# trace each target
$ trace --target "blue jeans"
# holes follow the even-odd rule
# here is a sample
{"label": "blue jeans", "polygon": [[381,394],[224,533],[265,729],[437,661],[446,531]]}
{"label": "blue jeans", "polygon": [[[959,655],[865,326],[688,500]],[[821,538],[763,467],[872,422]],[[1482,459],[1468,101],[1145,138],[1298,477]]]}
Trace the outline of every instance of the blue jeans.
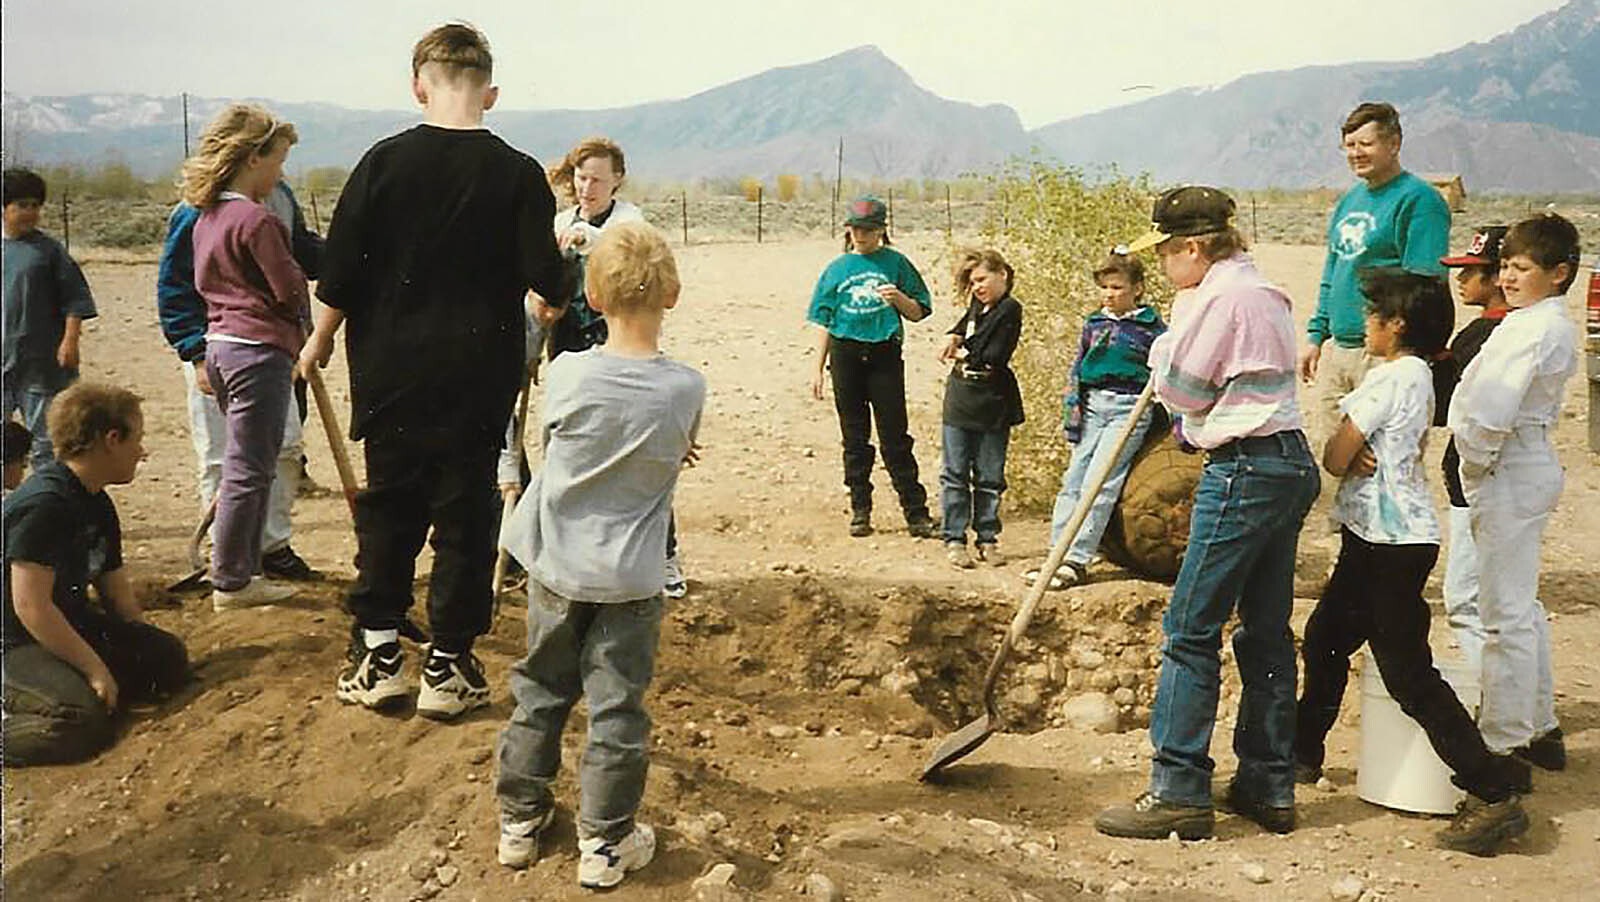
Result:
{"label": "blue jeans", "polygon": [[644,695],[652,678],[663,610],[662,596],[621,603],[585,603],[564,598],[529,580],[528,654],[513,666],[509,682],[517,706],[499,739],[497,792],[502,818],[511,822],[533,820],[555,803],[550,787],[561,764],[561,738],[568,715],[581,695],[587,698],[589,710],[587,739],[579,767],[580,802],[577,823],[579,838],[599,837],[614,841],[629,834],[643,794],[648,766],[651,721],[644,707]]}
{"label": "blue jeans", "polygon": [[970,523],[979,544],[994,543],[1001,529],[999,510],[1000,498],[1006,487],[1004,473],[1010,430],[980,431],[945,425],[943,429],[943,465],[941,476],[944,541],[965,544],[967,530]]}
{"label": "blue jeans", "polygon": [[[1073,516],[1089,474],[1101,472],[1112,458],[1112,450],[1117,434],[1130,415],[1138,396],[1103,390],[1091,390],[1085,398],[1082,435],[1074,449],[1053,508],[1051,527],[1052,548]],[[1148,407],[1118,455],[1064,559],[1068,563],[1081,567],[1089,563],[1095,555],[1121,492],[1134,458],[1141,446],[1154,416]]]}
{"label": "blue jeans", "polygon": [[1154,756],[1149,791],[1162,801],[1210,807],[1213,764],[1209,751],[1219,695],[1221,630],[1237,605],[1240,621],[1231,638],[1243,683],[1233,746],[1239,761],[1238,784],[1247,796],[1273,806],[1293,805],[1293,745],[1295,721],[1296,655],[1290,624],[1298,532],[1320,489],[1320,478],[1302,432],[1286,431],[1271,436],[1242,439],[1209,453],[1196,492],[1188,546],[1163,623],[1165,642],[1150,730]]}
{"label": "blue jeans", "polygon": [[55,459],[47,425],[47,413],[54,396],[64,387],[55,380],[36,377],[20,372],[5,374],[3,382],[3,408],[0,418],[8,419],[13,412],[20,412],[23,422],[33,436],[29,466],[36,468]]}

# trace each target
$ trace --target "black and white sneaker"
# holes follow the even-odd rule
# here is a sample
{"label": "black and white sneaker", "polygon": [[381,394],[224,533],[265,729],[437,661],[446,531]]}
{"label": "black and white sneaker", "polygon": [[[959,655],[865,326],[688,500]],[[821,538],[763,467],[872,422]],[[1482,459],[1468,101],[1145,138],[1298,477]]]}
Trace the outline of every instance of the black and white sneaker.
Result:
{"label": "black and white sneaker", "polygon": [[404,654],[398,642],[389,642],[372,649],[366,648],[358,635],[352,641],[349,653],[349,662],[341,672],[337,680],[336,697],[343,702],[362,705],[372,709],[381,709],[394,704],[409,695],[409,688],[402,676]]}
{"label": "black and white sneaker", "polygon": [[489,705],[490,692],[483,674],[481,664],[471,652],[453,653],[432,649],[423,670],[417,704],[417,714],[436,720],[451,720],[469,711]]}

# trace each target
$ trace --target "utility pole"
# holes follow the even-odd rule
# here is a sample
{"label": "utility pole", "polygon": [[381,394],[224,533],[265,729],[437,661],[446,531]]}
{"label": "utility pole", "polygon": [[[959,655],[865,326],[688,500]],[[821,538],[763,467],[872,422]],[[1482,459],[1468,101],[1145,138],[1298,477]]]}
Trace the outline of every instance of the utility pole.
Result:
{"label": "utility pole", "polygon": [[187,92],[182,92],[182,104],[183,136],[184,159],[188,159],[190,155],[189,114],[189,108]]}

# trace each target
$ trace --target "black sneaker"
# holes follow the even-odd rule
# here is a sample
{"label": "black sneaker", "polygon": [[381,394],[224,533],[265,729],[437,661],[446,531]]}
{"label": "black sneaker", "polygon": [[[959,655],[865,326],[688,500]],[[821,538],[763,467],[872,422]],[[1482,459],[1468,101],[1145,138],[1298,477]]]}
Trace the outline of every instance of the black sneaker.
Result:
{"label": "black sneaker", "polygon": [[933,538],[937,532],[937,523],[925,512],[908,514],[906,518],[908,533],[914,538]]}
{"label": "black sneaker", "polygon": [[270,578],[291,581],[314,581],[321,578],[323,574],[311,568],[290,546],[286,545],[276,550],[262,555],[261,566],[263,575]]}
{"label": "black sneaker", "polygon": [[1449,826],[1436,835],[1439,847],[1486,857],[1497,853],[1502,844],[1526,832],[1529,828],[1529,821],[1521,806],[1519,796],[1512,795],[1500,802],[1493,803],[1468,795],[1457,807],[1457,813]]}
{"label": "black sneaker", "polygon": [[1164,839],[1174,832],[1183,840],[1196,840],[1210,838],[1214,831],[1214,812],[1210,807],[1188,806],[1163,801],[1148,792],[1139,795],[1131,805],[1108,808],[1097,814],[1094,823],[1096,830],[1103,834],[1116,837],[1146,839]]}
{"label": "black sneaker", "polygon": [[1294,830],[1296,823],[1296,810],[1292,804],[1285,807],[1269,805],[1241,790],[1235,777],[1229,781],[1223,803],[1224,809],[1249,819],[1268,831],[1277,834],[1286,834]]}
{"label": "black sneaker", "polygon": [[409,688],[402,676],[404,654],[398,642],[386,643],[374,649],[367,649],[358,635],[352,641],[349,652],[349,662],[340,673],[336,686],[336,697],[343,702],[362,705],[377,710],[394,705],[409,694]]}
{"label": "black sneaker", "polygon": [[1566,754],[1564,744],[1564,734],[1559,726],[1534,739],[1527,745],[1512,750],[1512,754],[1533,765],[1549,771],[1563,771],[1566,766]]}
{"label": "black sneaker", "polygon": [[863,537],[870,536],[873,532],[870,509],[857,509],[852,512],[849,529],[849,534],[853,537]]}
{"label": "black sneaker", "polygon": [[483,674],[481,664],[471,652],[450,653],[432,649],[423,670],[417,704],[417,713],[433,720],[452,720],[469,711],[489,705],[490,692]]}

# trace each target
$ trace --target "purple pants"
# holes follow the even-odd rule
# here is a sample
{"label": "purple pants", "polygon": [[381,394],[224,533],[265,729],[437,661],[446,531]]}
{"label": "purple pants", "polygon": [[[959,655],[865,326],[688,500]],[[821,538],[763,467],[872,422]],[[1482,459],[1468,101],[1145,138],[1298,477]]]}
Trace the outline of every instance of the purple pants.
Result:
{"label": "purple pants", "polygon": [[260,566],[262,534],[269,494],[285,429],[292,382],[293,356],[279,347],[212,340],[207,342],[207,373],[226,423],[226,438],[213,534],[210,578],[214,588],[233,592],[246,586]]}

